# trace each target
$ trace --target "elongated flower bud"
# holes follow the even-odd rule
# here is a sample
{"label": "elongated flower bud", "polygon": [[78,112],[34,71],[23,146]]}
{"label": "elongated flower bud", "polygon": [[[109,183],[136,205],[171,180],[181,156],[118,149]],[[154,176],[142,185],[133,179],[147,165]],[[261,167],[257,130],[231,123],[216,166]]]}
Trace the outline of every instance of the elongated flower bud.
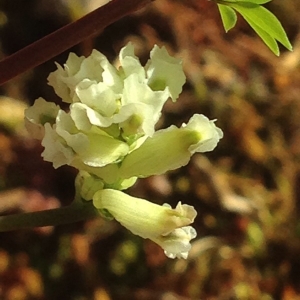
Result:
{"label": "elongated flower bud", "polygon": [[186,258],[191,247],[190,240],[196,237],[196,230],[190,226],[197,214],[193,207],[185,204],[178,203],[174,210],[167,205],[160,206],[143,199],[132,197],[120,191],[109,189],[104,189],[95,193],[93,200],[95,207],[101,210],[106,210],[119,222],[133,233],[146,239],[150,239],[157,243],[164,249],[167,256],[171,258]]}

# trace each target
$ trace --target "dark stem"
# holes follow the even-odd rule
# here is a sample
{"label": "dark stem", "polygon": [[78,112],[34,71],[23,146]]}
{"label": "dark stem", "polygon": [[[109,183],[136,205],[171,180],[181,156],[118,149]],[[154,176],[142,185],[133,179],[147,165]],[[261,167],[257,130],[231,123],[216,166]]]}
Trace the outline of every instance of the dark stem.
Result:
{"label": "dark stem", "polygon": [[92,201],[80,202],[75,202],[68,206],[60,208],[42,211],[9,215],[4,216],[0,216],[0,232],[10,231],[28,228],[48,226],[53,226],[71,223],[81,221],[98,216],[100,215],[97,210],[93,205]]}
{"label": "dark stem", "polygon": [[152,0],[112,0],[111,2],[99,8],[80,19],[61,28],[4,59],[0,63],[0,85],[22,73],[39,65],[68,49],[84,40],[95,36],[101,32],[105,27],[125,16],[152,2]]}

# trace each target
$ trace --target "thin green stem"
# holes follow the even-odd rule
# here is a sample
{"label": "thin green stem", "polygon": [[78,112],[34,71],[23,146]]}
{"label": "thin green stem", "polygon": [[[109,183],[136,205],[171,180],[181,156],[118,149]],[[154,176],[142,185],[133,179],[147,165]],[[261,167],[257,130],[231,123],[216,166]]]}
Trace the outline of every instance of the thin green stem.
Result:
{"label": "thin green stem", "polygon": [[154,0],[112,0],[112,1],[90,13],[78,20],[63,27],[4,59],[0,63],[0,85],[22,73],[37,66],[59,54],[86,39],[97,35],[107,26],[121,18],[137,10],[153,1]]}
{"label": "thin green stem", "polygon": [[65,207],[54,209],[42,211],[9,215],[4,216],[0,216],[0,232],[10,231],[28,228],[48,226],[67,224],[85,220],[94,217],[99,216],[97,209],[93,205],[92,201],[87,201],[83,202],[79,201],[75,201],[70,205]]}

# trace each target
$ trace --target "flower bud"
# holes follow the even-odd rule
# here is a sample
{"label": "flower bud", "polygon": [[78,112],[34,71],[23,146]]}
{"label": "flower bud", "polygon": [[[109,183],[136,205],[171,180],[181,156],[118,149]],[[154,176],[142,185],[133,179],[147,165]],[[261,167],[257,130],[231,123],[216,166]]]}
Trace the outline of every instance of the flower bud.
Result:
{"label": "flower bud", "polygon": [[188,205],[182,205],[180,201],[174,210],[167,205],[160,206],[143,199],[132,197],[120,191],[109,189],[105,189],[96,192],[93,198],[93,202],[96,208],[102,210],[106,210],[119,222],[133,233],[146,239],[150,239],[157,243],[164,249],[167,256],[171,258],[186,258],[190,247],[190,240],[196,237],[196,233],[194,229],[188,225],[192,223],[197,214],[194,208]]}

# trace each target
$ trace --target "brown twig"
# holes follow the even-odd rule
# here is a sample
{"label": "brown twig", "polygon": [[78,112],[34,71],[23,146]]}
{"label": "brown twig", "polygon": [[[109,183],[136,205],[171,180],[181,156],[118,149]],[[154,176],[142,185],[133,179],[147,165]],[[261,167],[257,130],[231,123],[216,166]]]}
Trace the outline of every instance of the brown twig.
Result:
{"label": "brown twig", "polygon": [[63,27],[56,31],[33,43],[8,57],[4,59],[0,62],[0,85],[22,73],[41,64],[77,44],[86,39],[97,35],[107,26],[119,19],[135,11],[152,2],[154,0],[112,0],[111,2],[99,8],[80,19]]}

